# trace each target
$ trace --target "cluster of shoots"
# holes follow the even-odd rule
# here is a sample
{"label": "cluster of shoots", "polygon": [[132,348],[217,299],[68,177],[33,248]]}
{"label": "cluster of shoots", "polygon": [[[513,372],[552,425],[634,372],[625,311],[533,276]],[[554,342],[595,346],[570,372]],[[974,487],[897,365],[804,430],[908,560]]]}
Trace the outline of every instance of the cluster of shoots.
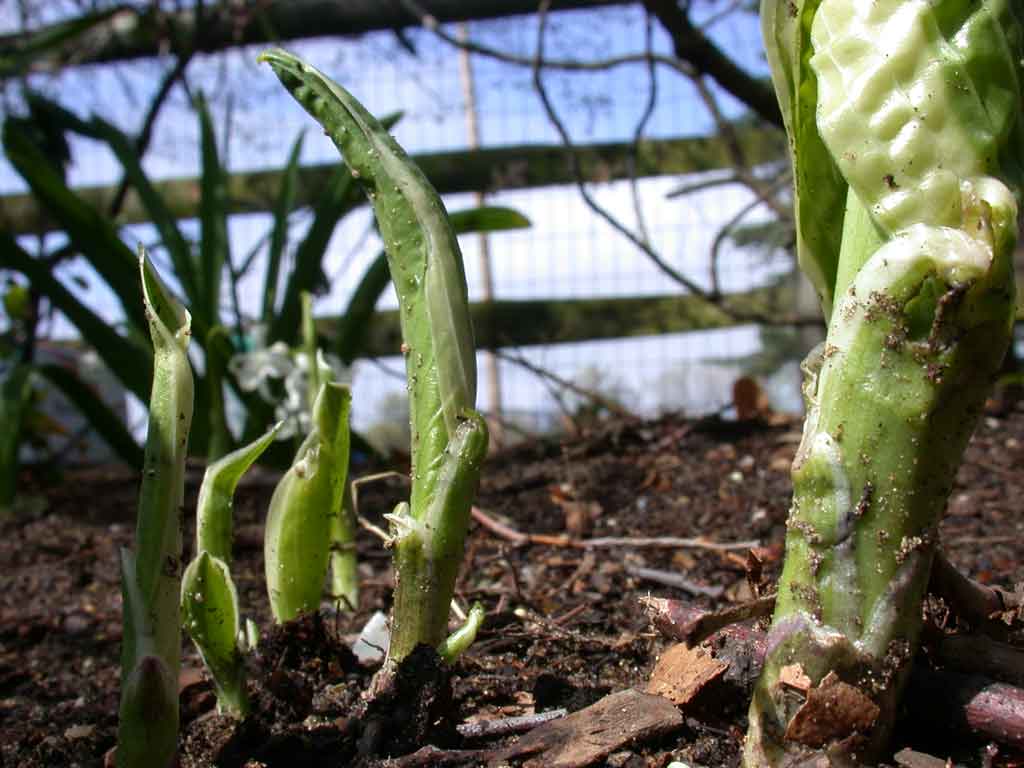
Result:
{"label": "cluster of shoots", "polygon": [[[387,132],[350,94],[309,66],[281,50],[264,54],[288,90],[324,125],[365,187],[375,209],[400,303],[410,394],[412,496],[389,514],[397,580],[386,670],[392,671],[417,645],[426,644],[450,661],[469,646],[483,620],[483,609],[475,605],[462,627],[448,633],[450,606],[488,438],[485,422],[475,409],[476,369],[465,277],[457,240],[438,195]],[[117,757],[120,768],[173,764],[178,728],[177,686],[182,625],[193,639],[213,681],[220,710],[243,718],[251,709],[246,687],[246,657],[259,641],[254,622],[242,622],[238,593],[231,576],[233,499],[239,480],[283,429],[280,423],[258,439],[208,465],[198,497],[194,559],[181,571],[184,466],[193,406],[193,380],[187,353],[190,315],[166,290],[144,257],[140,257],[144,299],[154,347],[154,375],[145,465],[138,517],[137,551],[122,554],[125,614],[122,695]],[[329,569],[331,597],[353,609],[359,601],[352,514],[344,502],[349,464],[351,394],[317,350],[309,296],[303,299],[303,354],[309,416],[293,462],[274,490],[267,513],[264,553],[267,592],[275,621],[283,623],[320,607]]]}

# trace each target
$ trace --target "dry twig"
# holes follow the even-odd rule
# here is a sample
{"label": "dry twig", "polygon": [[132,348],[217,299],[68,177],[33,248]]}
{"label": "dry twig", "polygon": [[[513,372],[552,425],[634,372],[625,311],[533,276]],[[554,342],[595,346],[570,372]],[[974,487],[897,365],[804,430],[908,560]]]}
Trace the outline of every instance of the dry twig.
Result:
{"label": "dry twig", "polygon": [[717,542],[701,537],[694,538],[676,537],[603,537],[587,539],[578,539],[564,535],[536,534],[524,533],[494,519],[478,508],[473,506],[472,513],[473,519],[496,536],[519,545],[533,544],[586,550],[616,548],[695,549],[724,552],[750,549],[760,546],[760,540],[749,540],[733,542]]}

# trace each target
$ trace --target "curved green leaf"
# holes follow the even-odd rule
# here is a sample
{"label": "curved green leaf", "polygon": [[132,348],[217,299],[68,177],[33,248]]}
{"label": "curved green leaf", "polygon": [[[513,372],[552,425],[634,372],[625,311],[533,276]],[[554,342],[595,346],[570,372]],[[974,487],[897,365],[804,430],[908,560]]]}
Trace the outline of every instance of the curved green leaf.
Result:
{"label": "curved green leaf", "polygon": [[61,226],[75,246],[108,284],[118,299],[127,318],[139,329],[145,329],[147,325],[142,306],[138,299],[138,289],[135,255],[121,240],[113,224],[69,189],[54,167],[16,122],[8,120],[4,122],[2,139],[6,157],[28,184],[35,196]]}
{"label": "curved green leaf", "polygon": [[[137,524],[135,552],[122,551],[125,626],[121,660],[122,688],[117,757],[119,767],[170,763],[174,754],[178,720],[176,677],[180,668],[181,635],[180,604],[181,511],[183,504],[185,460],[193,406],[193,380],[186,350],[191,335],[189,313],[172,299],[143,253],[137,262],[154,351],[153,383]],[[158,728],[159,744],[152,741],[154,728]],[[161,723],[148,722],[158,716]]]}
{"label": "curved green leaf", "polygon": [[410,401],[414,484],[412,509],[422,510],[432,495],[438,469],[435,457],[443,451],[458,421],[458,414],[475,403],[476,367],[464,272],[457,240],[446,218],[440,197],[395,140],[349,93],[314,68],[283,50],[265,52],[260,59],[269,63],[283,84],[309,113],[321,123],[364,188],[373,204],[389,261],[391,274],[403,309],[401,317],[411,395]]}
{"label": "curved green leaf", "polygon": [[198,555],[188,566],[182,579],[181,605],[183,625],[195,643],[213,680],[220,708],[243,717],[249,708],[245,684],[244,660],[238,645],[240,626],[238,597],[227,563],[205,551],[200,551]]}
{"label": "curved green leaf", "polygon": [[197,504],[196,552],[205,551],[225,563],[230,563],[232,558],[232,512],[234,492],[240,479],[274,439],[280,427],[279,423],[257,440],[236,450],[211,464],[207,467],[200,489]]}

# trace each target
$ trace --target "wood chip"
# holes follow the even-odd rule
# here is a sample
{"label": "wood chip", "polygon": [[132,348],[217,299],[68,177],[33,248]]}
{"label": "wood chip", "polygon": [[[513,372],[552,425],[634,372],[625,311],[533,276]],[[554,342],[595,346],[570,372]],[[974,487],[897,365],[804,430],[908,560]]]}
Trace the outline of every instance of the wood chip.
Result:
{"label": "wood chip", "polygon": [[499,765],[512,758],[532,756],[525,764],[525,768],[582,768],[597,763],[613,752],[633,743],[662,736],[683,727],[683,716],[671,702],[662,697],[629,689],[606,696],[597,702],[562,719],[549,722],[536,728],[513,745],[493,753],[488,765]]}
{"label": "wood chip", "polygon": [[805,702],[790,721],[785,733],[786,740],[800,743],[813,748],[819,748],[833,741],[845,739],[851,735],[867,733],[873,726],[880,712],[879,707],[867,696],[857,688],[840,680],[834,672],[830,672],[817,687],[810,688]]}
{"label": "wood chip", "polygon": [[805,673],[801,665],[799,663],[781,667],[778,683],[782,685],[806,695],[811,687],[813,683]]}
{"label": "wood chip", "polygon": [[941,759],[928,754],[915,751],[909,748],[905,748],[900,751],[894,756],[894,760],[897,764],[906,768],[949,768],[952,764],[950,761]]}
{"label": "wood chip", "polygon": [[699,647],[690,649],[684,642],[671,647],[661,655],[651,675],[647,689],[648,693],[662,696],[678,706],[685,706],[707,685],[720,677],[728,669],[728,664],[711,656],[709,652]]}

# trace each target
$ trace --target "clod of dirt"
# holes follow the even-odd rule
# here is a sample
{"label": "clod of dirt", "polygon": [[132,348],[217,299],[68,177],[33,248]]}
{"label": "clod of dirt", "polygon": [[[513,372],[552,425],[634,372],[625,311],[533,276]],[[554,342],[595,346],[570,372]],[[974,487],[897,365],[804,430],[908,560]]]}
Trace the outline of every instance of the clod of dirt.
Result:
{"label": "clod of dirt", "polygon": [[708,651],[699,647],[690,649],[684,642],[673,646],[662,654],[653,671],[647,689],[648,693],[663,696],[678,706],[682,707],[688,704],[709,684],[720,677],[728,669],[729,664],[712,657]]}
{"label": "clod of dirt", "polygon": [[513,745],[496,753],[489,764],[497,765],[514,758],[534,756],[524,764],[524,768],[580,768],[591,765],[630,744],[662,736],[683,727],[683,717],[677,708],[664,697],[627,689],[605,697],[596,703],[564,718],[546,723],[536,728]]}
{"label": "clod of dirt", "polygon": [[363,727],[358,749],[361,755],[401,755],[412,751],[424,744],[452,743],[456,738],[454,727],[454,711],[450,667],[442,661],[433,648],[421,643],[404,659],[392,668],[385,666],[379,673],[372,686],[372,694],[359,718]]}
{"label": "clod of dirt", "polygon": [[831,671],[818,686],[808,690],[807,699],[791,720],[786,730],[785,739],[814,748],[820,748],[833,741],[843,739],[854,733],[866,734],[873,726],[880,712],[879,707],[856,687],[842,681]]}

